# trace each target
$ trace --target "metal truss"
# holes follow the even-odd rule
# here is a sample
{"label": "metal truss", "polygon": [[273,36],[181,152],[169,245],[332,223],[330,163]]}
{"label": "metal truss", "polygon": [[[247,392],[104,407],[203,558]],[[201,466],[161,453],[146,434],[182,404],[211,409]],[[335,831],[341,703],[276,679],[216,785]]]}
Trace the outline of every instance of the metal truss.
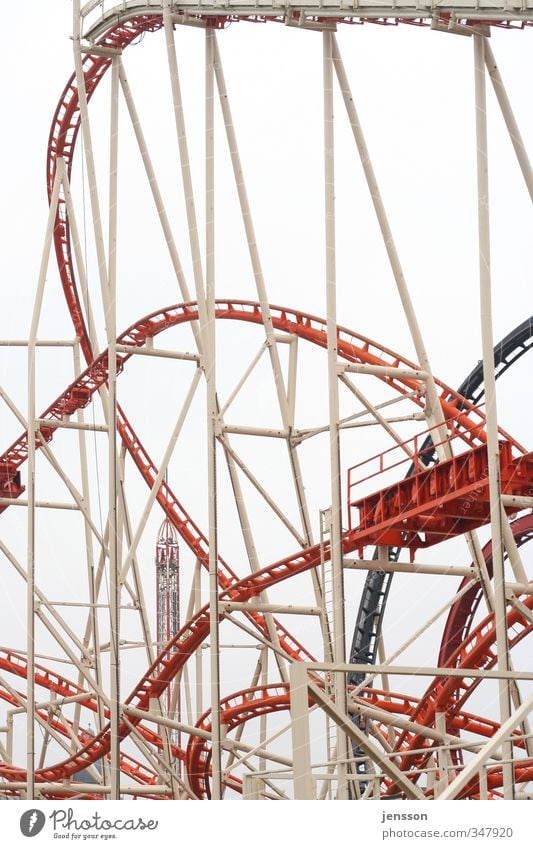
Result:
{"label": "metal truss", "polygon": [[[312,0],[308,3],[285,2],[281,8],[275,4],[261,0],[254,4],[240,0],[232,0],[228,3],[199,3],[195,0],[174,0],[168,5],[176,23],[195,25],[208,18],[219,28],[230,22],[241,20],[275,20],[287,25],[308,28],[321,28],[325,22],[335,23],[374,22],[383,24],[400,22],[425,25],[462,34],[468,33],[469,22],[512,26],[518,23],[530,23],[533,19],[533,3],[527,2],[518,4],[498,3],[479,4],[468,0],[461,4],[432,2],[421,4],[404,0],[376,3],[371,0],[355,0],[350,4]],[[89,39],[98,39],[109,29],[110,24],[126,22],[135,16],[157,16],[160,12],[162,3],[157,1],[127,0],[121,3],[111,0],[92,0],[83,6],[84,26],[83,34]]]}
{"label": "metal truss", "polygon": [[[45,798],[286,799],[472,799],[529,797],[533,778],[533,738],[529,724],[533,699],[520,691],[533,672],[516,667],[517,648],[533,631],[533,590],[520,549],[533,537],[533,454],[498,425],[495,381],[531,347],[531,318],[495,346],[493,341],[486,107],[486,79],[492,84],[531,198],[533,181],[529,159],[487,37],[491,25],[521,26],[533,20],[533,6],[373,4],[229,4],[73,1],[74,69],[51,121],[47,166],[49,210],[29,337],[0,344],[28,349],[27,403],[23,411],[4,388],[1,401],[21,432],[0,458],[0,522],[23,508],[27,517],[24,564],[16,541],[0,540],[1,556],[26,587],[26,645],[0,647],[0,699],[7,705],[0,743],[0,796]],[[456,392],[434,375],[335,34],[336,24],[414,22],[473,38],[474,53],[482,360]],[[226,23],[239,20],[274,21],[319,32],[323,72],[325,317],[270,302],[220,46]],[[372,202],[416,362],[338,322],[335,142],[334,98],[340,95]],[[147,182],[164,253],[168,254],[175,297],[122,329],[117,327],[117,298],[128,288],[120,273],[119,108],[127,117],[141,162],[134,179]],[[178,232],[158,178],[124,57],[127,47],[159,29],[167,67],[185,226]],[[222,146],[230,164],[255,296],[251,300],[217,292],[216,170]],[[203,110],[203,195],[194,177],[177,42],[181,25],[202,27],[204,78],[195,95]],[[386,624],[385,609],[394,573],[433,579],[440,606],[401,635]],[[172,580],[177,607],[156,627],[148,597],[144,545],[153,525],[163,521],[162,544],[173,547],[160,582]],[[135,382],[145,366],[156,383],[165,368],[166,437],[151,443],[152,402],[136,427],[124,408],[139,400]],[[39,338],[53,251],[71,323],[60,340]],[[41,413],[42,356],[53,347],[70,363],[73,379]],[[105,76],[110,79],[106,168],[95,151],[100,138],[91,101]],[[368,572],[347,664],[346,621],[357,600],[350,596],[350,578],[359,571]],[[43,541],[43,510],[65,517],[55,563]],[[434,664],[405,662],[413,645],[434,648]],[[302,395],[313,399],[313,421],[299,412]],[[314,363],[322,357],[323,391],[314,388]],[[67,561],[71,570],[58,598],[56,577]],[[443,551],[439,564],[419,554],[438,545]],[[460,580],[441,602],[446,577]],[[83,199],[74,163],[81,155]],[[490,527],[490,541],[481,543],[476,532]],[[456,557],[449,557],[448,541],[457,540]],[[89,270],[86,245],[89,239],[94,262]]]}

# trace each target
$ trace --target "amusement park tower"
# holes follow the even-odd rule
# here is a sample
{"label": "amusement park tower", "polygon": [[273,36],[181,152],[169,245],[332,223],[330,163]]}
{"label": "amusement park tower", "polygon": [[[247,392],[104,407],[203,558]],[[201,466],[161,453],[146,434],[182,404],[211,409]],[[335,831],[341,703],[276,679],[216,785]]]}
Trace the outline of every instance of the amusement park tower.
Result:
{"label": "amusement park tower", "polygon": [[[169,520],[165,519],[160,527],[156,547],[157,616],[157,650],[159,654],[164,647],[178,631],[180,627],[180,593],[179,570],[179,549],[177,532]],[[172,688],[168,687],[167,692],[167,708],[169,712],[176,709],[172,704]]]}

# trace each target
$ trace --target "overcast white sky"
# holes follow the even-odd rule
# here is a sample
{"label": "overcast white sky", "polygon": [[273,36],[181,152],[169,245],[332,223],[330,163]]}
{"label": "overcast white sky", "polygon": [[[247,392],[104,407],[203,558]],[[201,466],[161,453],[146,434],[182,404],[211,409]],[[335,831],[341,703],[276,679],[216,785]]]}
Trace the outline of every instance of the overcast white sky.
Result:
{"label": "overcast white sky", "polygon": [[[478,299],[475,149],[472,39],[412,27],[340,27],[338,38],[435,374],[451,386],[457,386],[481,357]],[[326,315],[323,281],[321,36],[273,24],[257,26],[240,22],[218,35],[271,302]],[[55,106],[72,69],[71,1],[26,2],[11,12],[11,28],[2,48],[0,161],[2,165],[0,272],[3,292],[0,338],[27,338],[47,211],[45,168],[48,133]],[[339,322],[415,360],[341,101],[336,99]],[[491,206],[495,341],[532,313],[532,207],[494,100],[489,90]],[[118,331],[148,312],[180,300],[125,113],[121,105],[119,284]],[[161,31],[126,51],[124,60],[192,288],[171,104],[163,36]],[[217,296],[255,299],[222,129],[218,115],[217,192]],[[160,457],[178,408],[173,372],[159,364],[157,377],[145,363],[121,379],[120,397],[155,457]],[[522,32],[495,31],[491,41],[526,143],[533,150],[531,91],[533,29]],[[201,227],[203,84],[203,31],[179,28],[176,35]],[[531,365],[523,361],[498,389],[502,424],[523,442],[532,443]],[[325,359],[303,358],[299,427],[325,421]],[[195,443],[194,417],[174,471],[177,494],[205,516],[205,492],[198,466],[187,464],[187,446]],[[70,354],[46,353],[40,361],[38,406],[46,406],[71,379]],[[227,394],[261,337],[244,333],[242,344],[221,330],[226,352],[219,364],[220,388]],[[41,336],[71,337],[53,260],[50,265]],[[103,83],[91,109],[103,204],[106,198],[108,83]],[[242,423],[278,426],[270,407],[266,365],[239,411]],[[0,350],[1,382],[24,411],[26,371],[23,353]],[[22,509],[0,516],[8,541],[23,559],[26,534]],[[282,500],[286,496],[269,447],[261,458],[243,447]],[[141,549],[149,604],[153,604],[151,558],[159,514],[152,519]],[[295,548],[294,543],[273,544],[268,524],[259,532],[263,565]],[[309,495],[314,514],[329,502],[317,461],[310,474]],[[62,534],[54,517],[43,536],[44,562],[63,557],[51,532]],[[15,421],[1,409],[2,451],[20,431]],[[232,552],[234,515],[221,504],[221,516],[229,522],[223,539]],[[137,517],[144,503],[145,491],[136,483],[132,492],[132,513]],[[73,182],[82,222],[80,158],[78,153]],[[99,297],[89,231],[88,260],[93,297]],[[343,458],[344,469],[370,452],[370,445]],[[4,587],[17,607],[21,594],[4,575]],[[64,448],[56,447],[68,464],[74,442]],[[358,588],[354,583],[352,609],[357,606]],[[327,459],[322,445],[316,456]]]}

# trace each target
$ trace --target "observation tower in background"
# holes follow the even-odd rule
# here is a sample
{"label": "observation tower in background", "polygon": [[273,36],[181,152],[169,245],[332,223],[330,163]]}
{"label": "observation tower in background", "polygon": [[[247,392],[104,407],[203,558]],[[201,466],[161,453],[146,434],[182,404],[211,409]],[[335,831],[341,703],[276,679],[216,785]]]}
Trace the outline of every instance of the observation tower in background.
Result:
{"label": "observation tower in background", "polygon": [[[156,547],[155,564],[156,570],[157,612],[157,653],[159,654],[180,629],[180,593],[179,570],[179,548],[177,531],[166,518],[159,529]],[[171,709],[172,695],[172,688],[167,688],[166,702],[168,713]]]}

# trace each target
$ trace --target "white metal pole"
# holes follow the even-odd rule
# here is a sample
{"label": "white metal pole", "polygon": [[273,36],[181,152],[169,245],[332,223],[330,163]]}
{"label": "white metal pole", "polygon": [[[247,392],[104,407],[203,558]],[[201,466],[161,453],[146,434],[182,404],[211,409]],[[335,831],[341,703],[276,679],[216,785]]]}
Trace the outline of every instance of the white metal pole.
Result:
{"label": "white metal pole", "polygon": [[205,191],[206,241],[205,267],[206,273],[206,304],[207,320],[205,340],[207,397],[208,481],[209,566],[210,638],[211,707],[212,715],[212,786],[211,795],[213,800],[220,800],[222,795],[221,729],[220,718],[220,657],[219,634],[218,573],[217,493],[216,432],[218,412],[216,390],[215,282],[214,143],[214,30],[208,26],[206,30],[205,53]]}
{"label": "white metal pole", "polygon": [[108,259],[108,306],[106,320],[108,351],[108,431],[109,539],[110,589],[110,665],[111,777],[111,799],[119,800],[120,796],[120,743],[119,734],[120,712],[120,572],[117,506],[117,416],[116,393],[117,374],[116,365],[116,275],[118,128],[119,64],[116,55],[112,60],[110,132],[109,232]]}
{"label": "white metal pole", "polygon": [[[203,703],[203,651],[201,646],[195,651],[195,704],[196,720],[198,721],[204,712]],[[197,559],[194,569],[192,591],[194,602],[193,613],[197,613],[201,608],[202,604],[201,589],[202,565]]]}
{"label": "white metal pole", "polygon": [[292,743],[293,757],[294,795],[296,800],[308,800],[312,798],[312,780],[310,746],[309,709],[309,701],[307,685],[308,681],[307,672],[303,664],[295,663],[290,666],[290,698]]}
{"label": "white metal pole", "polygon": [[98,341],[96,335],[96,325],[94,319],[88,287],[84,255],[83,255],[75,211],[71,193],[70,184],[67,172],[65,171],[63,179],[63,192],[67,213],[70,235],[71,244],[73,248],[82,299],[82,303],[85,309],[85,316],[87,331],[91,347],[93,358],[97,357],[99,353]]}
{"label": "white metal pole", "polygon": [[27,621],[26,625],[27,635],[27,784],[26,795],[28,799],[35,799],[35,731],[34,724],[35,702],[35,551],[35,509],[36,505],[35,488],[35,472],[36,438],[35,428],[36,412],[35,389],[35,367],[36,341],[41,312],[54,225],[64,165],[63,158],[58,158],[56,165],[56,169],[41,260],[36,294],[28,343],[28,380],[27,384],[28,400],[27,432],[28,446],[28,480],[27,484],[28,502],[27,537]]}
{"label": "white metal pole", "polygon": [[[101,684],[101,665],[98,614],[95,606],[98,600],[96,589],[93,541],[91,530],[86,520],[84,520],[85,547],[86,557],[89,601],[91,605],[88,617],[90,625],[83,644],[88,648],[92,637],[92,643],[94,655],[94,676],[100,686]],[[78,431],[78,445],[79,449],[82,495],[90,512],[90,496],[87,451],[86,434],[83,428]],[[79,377],[81,369],[80,344],[77,340],[73,350],[74,372],[75,378]],[[102,730],[104,723],[104,708],[101,698],[98,697],[98,706],[96,718],[96,726],[97,732]],[[74,726],[75,730],[79,724],[81,712],[81,704],[77,703],[75,709]],[[84,426],[84,410],[77,410],[77,425]],[[102,777],[103,783],[108,784],[107,764],[103,762]],[[78,681],[81,687],[83,679],[81,672]]]}
{"label": "white metal pole", "polygon": [[[329,405],[330,469],[331,495],[331,553],[333,612],[333,657],[335,663],[345,663],[344,585],[343,578],[341,489],[340,468],[338,373],[337,375],[338,347],[336,309],[335,199],[333,83],[332,35],[330,31],[323,31],[324,144],[325,206],[325,255],[327,318],[328,389]],[[347,739],[343,730],[337,726],[336,739],[338,788],[337,799],[346,799],[348,795],[346,776]],[[335,673],[335,700],[339,710],[346,712],[346,682],[343,673]]]}
{"label": "white metal pole", "polygon": [[[154,660],[154,650],[142,583],[140,579],[138,562],[135,554],[131,559],[131,569],[133,573],[133,581],[137,597],[142,630],[145,643],[146,657],[150,667]],[[119,457],[118,490],[119,505],[125,539],[127,546],[131,547],[133,537],[130,517],[125,492],[125,456],[126,448],[122,445]],[[121,556],[117,559],[121,562]],[[122,580],[126,579],[121,575]]]}
{"label": "white metal pole", "polygon": [[[500,462],[499,451],[493,345],[490,255],[490,229],[489,206],[488,163],[484,38],[476,34],[474,38],[476,138],[477,160],[479,251],[480,297],[480,311],[486,408],[487,446],[491,527],[493,555],[494,611],[496,623],[496,632],[498,671],[509,672],[509,658],[506,613],[505,582],[501,512]],[[498,682],[501,722],[503,727],[511,715],[510,688],[508,680],[502,679]],[[503,768],[504,785],[504,798],[509,799],[514,797],[512,764],[505,764]],[[506,744],[507,754],[512,755],[511,747]]]}

